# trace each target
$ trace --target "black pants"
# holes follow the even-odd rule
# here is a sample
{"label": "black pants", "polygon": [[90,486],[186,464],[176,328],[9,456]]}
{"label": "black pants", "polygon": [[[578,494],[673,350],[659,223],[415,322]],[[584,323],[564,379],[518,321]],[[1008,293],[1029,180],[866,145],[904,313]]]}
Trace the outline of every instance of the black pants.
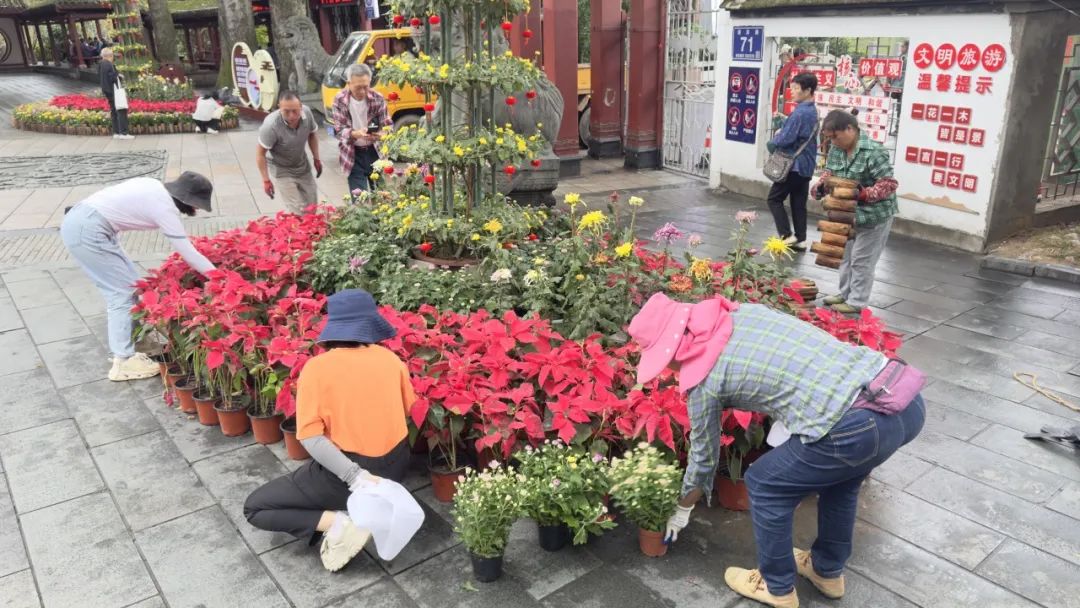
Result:
{"label": "black pants", "polygon": [[207,121],[197,120],[193,120],[194,124],[195,122],[197,132],[206,132],[207,128],[214,130],[219,130],[220,124],[220,119],[212,119]]}
{"label": "black pants", "polygon": [[128,124],[127,109],[117,110],[115,106],[115,100],[113,96],[107,96],[106,98],[109,105],[113,134],[128,135]]}
{"label": "black pants", "polygon": [[357,189],[370,191],[375,189],[374,182],[371,181],[370,176],[373,170],[372,166],[375,161],[379,160],[379,155],[374,146],[354,147],[355,156],[354,159],[354,164],[347,178],[348,185],[350,192]]}
{"label": "black pants", "polygon": [[[312,460],[293,472],[267,483],[254,491],[247,499],[244,506],[244,514],[248,521],[257,528],[270,531],[285,532],[313,544],[318,537],[316,527],[324,511],[345,511],[350,491],[343,481],[316,461]],[[372,458],[346,452],[346,456],[372,474],[398,482],[405,477],[411,458],[411,452],[406,438],[384,456]]]}
{"label": "black pants", "polygon": [[[782,238],[787,238],[793,234],[799,242],[805,241],[807,233],[807,201],[811,177],[807,177],[791,172],[783,182],[777,182],[772,185],[768,197],[768,204],[773,217],[778,235]],[[790,197],[791,217],[790,222],[783,202]]]}

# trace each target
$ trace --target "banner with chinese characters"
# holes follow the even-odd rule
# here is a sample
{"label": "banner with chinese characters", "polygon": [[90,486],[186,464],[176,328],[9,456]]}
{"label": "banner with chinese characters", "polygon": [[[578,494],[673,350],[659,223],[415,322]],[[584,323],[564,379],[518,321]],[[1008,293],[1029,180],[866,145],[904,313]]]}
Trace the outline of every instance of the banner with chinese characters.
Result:
{"label": "banner with chinese characters", "polygon": [[756,134],[758,118],[758,97],[760,90],[760,68],[737,68],[733,67],[729,69],[726,136],[728,140],[752,144],[756,142]]}
{"label": "banner with chinese characters", "polygon": [[960,213],[944,214],[924,207],[901,204],[901,215],[932,216],[937,225],[950,225],[967,232],[981,233],[985,229],[986,215],[998,158],[998,141],[1004,122],[1008,89],[1012,70],[1007,38],[999,38],[990,29],[965,38],[929,40],[911,39],[908,53],[896,159],[896,170],[901,198]]}
{"label": "banner with chinese characters", "polygon": [[891,109],[893,100],[887,97],[818,91],[815,95],[815,103],[819,116],[823,118],[830,112],[837,109],[849,110],[853,108],[860,110],[857,117],[862,128],[872,140],[885,144],[889,132]]}

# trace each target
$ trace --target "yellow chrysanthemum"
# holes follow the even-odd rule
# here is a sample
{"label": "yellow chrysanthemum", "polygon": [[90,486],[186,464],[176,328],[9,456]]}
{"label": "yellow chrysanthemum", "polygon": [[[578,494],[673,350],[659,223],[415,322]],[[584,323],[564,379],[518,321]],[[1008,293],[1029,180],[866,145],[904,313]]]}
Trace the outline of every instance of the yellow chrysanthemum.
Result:
{"label": "yellow chrysanthemum", "polygon": [[581,219],[578,226],[579,230],[592,230],[598,232],[605,222],[607,218],[601,210],[597,210],[586,213]]}
{"label": "yellow chrysanthemum", "polygon": [[384,156],[385,155],[389,153],[389,146],[385,144],[381,147],[381,152]]}
{"label": "yellow chrysanthemum", "polygon": [[470,238],[471,241],[479,241],[481,238],[479,234],[475,233],[473,233]]}
{"label": "yellow chrysanthemum", "polygon": [[575,276],[575,278],[576,280],[581,281],[585,279],[585,275],[580,273]]}
{"label": "yellow chrysanthemum", "polygon": [[578,193],[570,192],[572,193],[567,193],[564,197],[564,202],[573,209],[574,208],[581,203],[581,199]]}
{"label": "yellow chrysanthemum", "polygon": [[378,180],[380,176],[378,172],[373,172],[369,177],[372,181],[376,181]]}
{"label": "yellow chrysanthemum", "polygon": [[436,143],[443,143],[445,140],[445,136],[440,134],[435,139]]}
{"label": "yellow chrysanthemum", "polygon": [[483,229],[493,234],[497,234],[498,232],[502,230],[503,226],[498,219],[491,219],[483,225]]}
{"label": "yellow chrysanthemum", "polygon": [[409,228],[413,223],[414,219],[412,214],[409,214],[402,219],[402,228]]}
{"label": "yellow chrysanthemum", "polygon": [[524,139],[523,140],[520,136],[516,138],[517,150],[522,153],[527,151],[527,145]]}
{"label": "yellow chrysanthemum", "polygon": [[690,274],[696,279],[703,282],[711,279],[713,275],[711,265],[711,261],[707,258],[701,258],[693,257],[689,270]]}
{"label": "yellow chrysanthemum", "polygon": [[480,139],[479,137],[478,143],[481,145],[487,145],[488,142],[487,142],[486,138],[482,137]]}
{"label": "yellow chrysanthemum", "polygon": [[465,151],[461,146],[455,145],[453,149],[453,151],[456,156],[461,157],[464,155]]}
{"label": "yellow chrysanthemum", "polygon": [[791,248],[784,240],[776,236],[771,236],[763,244],[763,250],[771,256],[775,260],[782,256],[788,258],[792,258]]}
{"label": "yellow chrysanthemum", "polygon": [[644,204],[644,200],[640,197],[636,196],[631,196],[628,200],[628,205],[634,207],[640,207]]}
{"label": "yellow chrysanthemum", "polygon": [[633,247],[632,243],[626,242],[616,247],[615,250],[616,256],[621,258],[628,257],[632,253]]}

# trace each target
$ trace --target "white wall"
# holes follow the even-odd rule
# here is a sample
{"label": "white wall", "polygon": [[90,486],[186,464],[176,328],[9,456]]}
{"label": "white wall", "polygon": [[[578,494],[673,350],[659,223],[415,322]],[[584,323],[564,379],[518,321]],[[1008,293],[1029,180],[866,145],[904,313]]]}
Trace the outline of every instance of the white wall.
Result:
{"label": "white wall", "polygon": [[[764,76],[773,72],[770,55],[775,54],[774,38],[793,37],[900,37],[910,39],[896,155],[895,175],[899,183],[900,217],[922,223],[946,228],[982,238],[986,232],[989,202],[997,172],[1000,139],[1006,117],[1007,95],[1011,81],[1014,58],[1009,17],[1003,14],[977,15],[815,17],[754,19],[733,18],[731,26],[763,25],[765,29],[765,61],[760,63],[732,62],[732,34],[719,36],[718,80],[725,77],[730,66],[760,67]],[[764,160],[769,111],[759,111],[758,140],[755,145],[726,141],[723,129],[727,107],[727,87],[718,82],[713,124],[721,126],[714,135],[710,183],[713,188],[724,185],[720,174],[767,184],[760,170]],[[969,42],[982,48],[995,43],[1003,45],[1008,53],[1005,67],[992,75],[981,68],[968,72],[955,67],[944,71],[933,65],[925,70],[916,67],[913,60],[916,48],[925,41],[935,47],[948,42],[958,49]],[[986,130],[986,141],[983,147],[938,142],[937,123],[911,119],[912,103],[928,103],[972,108],[972,127]],[[973,193],[933,185],[930,178],[932,167],[905,162],[905,152],[909,146],[961,154],[965,157],[964,173],[978,177],[977,191]],[[918,74],[927,72],[932,74],[971,75],[973,83],[979,76],[993,76],[992,95],[963,94],[917,90]],[[773,83],[771,78],[763,77],[760,109],[771,98]]]}
{"label": "white wall", "polygon": [[6,35],[10,51],[2,65],[23,65],[24,59],[21,47],[16,24],[13,18],[8,18],[0,17],[0,28]]}

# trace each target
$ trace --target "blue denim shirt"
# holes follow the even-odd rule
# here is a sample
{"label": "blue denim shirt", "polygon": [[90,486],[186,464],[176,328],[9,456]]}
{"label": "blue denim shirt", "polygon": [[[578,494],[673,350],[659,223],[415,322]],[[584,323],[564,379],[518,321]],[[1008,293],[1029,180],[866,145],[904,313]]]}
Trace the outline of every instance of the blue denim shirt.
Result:
{"label": "blue denim shirt", "polygon": [[804,177],[812,177],[815,170],[818,147],[817,136],[813,133],[819,119],[814,101],[806,101],[797,105],[795,109],[769,143],[771,149],[776,148],[785,153],[794,155],[798,148],[813,135],[815,139],[808,144],[795,160],[792,171]]}

